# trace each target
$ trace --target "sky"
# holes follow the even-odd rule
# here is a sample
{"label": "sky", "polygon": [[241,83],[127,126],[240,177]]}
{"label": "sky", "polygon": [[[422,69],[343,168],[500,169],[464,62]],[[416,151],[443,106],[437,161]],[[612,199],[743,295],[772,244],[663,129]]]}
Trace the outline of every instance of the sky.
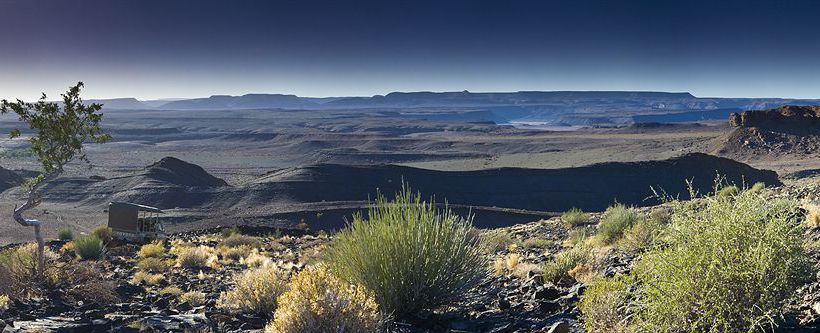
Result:
{"label": "sky", "polygon": [[84,81],[86,98],[134,97],[144,99],[206,97],[214,94],[279,93],[307,96],[367,96],[398,91],[624,90],[689,92],[702,97],[773,97],[820,98],[820,27],[816,22],[820,1],[797,0],[759,1],[572,0],[568,1],[392,0],[364,1],[151,0],[0,0],[0,98],[36,99],[42,91],[54,97],[76,81]]}

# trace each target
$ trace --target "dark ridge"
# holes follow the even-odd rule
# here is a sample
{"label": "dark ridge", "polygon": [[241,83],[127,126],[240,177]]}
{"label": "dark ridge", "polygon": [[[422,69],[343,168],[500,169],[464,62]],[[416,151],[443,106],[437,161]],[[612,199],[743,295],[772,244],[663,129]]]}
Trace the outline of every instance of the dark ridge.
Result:
{"label": "dark ridge", "polygon": [[146,176],[156,180],[177,185],[195,187],[209,187],[228,186],[227,182],[210,174],[201,167],[197,165],[183,161],[173,157],[166,157],[146,167]]}
{"label": "dark ridge", "polygon": [[427,196],[433,195],[452,204],[558,212],[577,207],[590,211],[601,211],[615,201],[630,205],[643,206],[658,204],[653,198],[652,187],[682,199],[688,199],[687,180],[691,180],[695,190],[701,193],[712,192],[716,175],[725,176],[728,182],[739,185],[763,182],[769,185],[782,185],[775,172],[755,169],[745,164],[728,159],[699,153],[693,153],[667,160],[624,163],[613,162],[565,169],[532,169],[506,168],[474,171],[446,172],[392,165],[369,166],[321,165],[279,171],[260,178],[255,184],[265,189],[262,193],[276,193],[297,202],[356,201],[372,199],[379,193],[391,194],[399,190],[403,180]]}

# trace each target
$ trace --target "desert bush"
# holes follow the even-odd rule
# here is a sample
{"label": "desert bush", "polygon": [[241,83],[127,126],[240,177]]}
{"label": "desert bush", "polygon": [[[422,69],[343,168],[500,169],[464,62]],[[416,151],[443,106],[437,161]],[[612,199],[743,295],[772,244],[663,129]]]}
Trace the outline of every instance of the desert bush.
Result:
{"label": "desert bush", "polygon": [[177,259],[177,263],[180,267],[187,268],[199,268],[208,266],[209,259],[211,255],[208,249],[204,247],[200,246],[198,247],[187,247],[180,250]]}
{"label": "desert bush", "polygon": [[277,299],[287,288],[289,277],[289,273],[277,267],[269,266],[254,269],[250,269],[235,276],[233,280],[234,284],[233,288],[227,292],[221,294],[218,302],[218,306],[223,309],[233,312],[252,313],[269,316],[277,309]]}
{"label": "desert bush", "polygon": [[363,287],[352,285],[336,277],[324,266],[314,266],[304,270],[294,277],[290,284],[289,289],[279,299],[279,308],[275,313],[273,321],[266,327],[265,333],[331,332],[366,333],[380,331],[383,321],[373,294]]}
{"label": "desert bush", "polygon": [[657,219],[649,218],[641,218],[636,223],[626,230],[621,238],[618,242],[618,247],[628,252],[636,253],[641,252],[649,248],[656,243],[659,239],[665,225],[660,224]]}
{"label": "desert bush", "polygon": [[221,253],[223,258],[232,261],[239,261],[244,258],[248,257],[252,253],[252,248],[248,246],[241,246],[237,247],[220,247],[219,249]]}
{"label": "desert bush", "polygon": [[543,276],[546,281],[557,283],[561,280],[566,278],[570,278],[568,272],[574,268],[579,264],[586,262],[590,259],[590,251],[583,246],[577,246],[558,254],[550,261],[544,264],[543,271]]}
{"label": "desert bush", "polygon": [[198,291],[190,291],[183,294],[179,296],[179,302],[188,304],[194,307],[199,306],[205,304],[207,300],[206,298],[206,294],[202,292]]}
{"label": "desert bush", "polygon": [[554,244],[554,241],[549,239],[537,238],[528,238],[522,243],[522,247],[526,249],[531,249],[535,248],[542,249],[548,248]]}
{"label": "desert bush", "polygon": [[151,243],[143,245],[137,253],[138,257],[143,258],[160,258],[164,256],[165,252],[164,244],[160,241],[156,241]]}
{"label": "desert bush", "polygon": [[243,258],[240,262],[250,268],[254,268],[266,266],[273,264],[273,262],[271,258],[260,253],[254,250],[247,257]]}
{"label": "desert bush", "polygon": [[464,299],[465,294],[488,277],[487,263],[476,241],[469,236],[473,218],[462,219],[446,207],[441,211],[432,203],[423,202],[418,194],[414,195],[406,186],[391,203],[381,194],[368,210],[368,219],[364,219],[361,214],[355,215],[351,224],[339,233],[328,251],[326,259],[339,277],[351,283],[363,286],[374,293],[379,305],[388,313],[399,317],[411,315]]}
{"label": "desert bush", "polygon": [[58,235],[58,239],[62,241],[70,241],[75,237],[71,228],[65,227],[66,228],[62,228],[58,229],[57,233]]}
{"label": "desert bush", "polygon": [[78,238],[73,241],[74,245],[74,251],[81,259],[86,260],[95,260],[101,258],[105,252],[105,248],[104,241],[92,234],[93,235],[83,236]]}
{"label": "desert bush", "polygon": [[99,239],[103,241],[103,244],[107,244],[111,242],[113,239],[113,232],[112,228],[105,226],[98,226],[98,227],[92,230],[91,235],[95,236]]}
{"label": "desert bush", "polygon": [[740,190],[737,186],[733,185],[729,185],[723,187],[714,194],[718,197],[726,198],[727,197],[732,197],[736,195],[740,192]]}
{"label": "desert bush", "polygon": [[613,242],[622,236],[624,232],[636,222],[638,218],[638,214],[632,209],[620,204],[616,204],[609,207],[604,213],[601,219],[598,230],[598,235],[602,241],[608,244]]}
{"label": "desert bush", "polygon": [[227,238],[235,234],[241,234],[241,232],[238,227],[234,226],[235,227],[227,228],[226,228],[221,231],[221,235],[223,238]]}
{"label": "desert bush", "polygon": [[166,262],[159,258],[149,257],[148,258],[144,258],[138,261],[137,266],[140,270],[152,273],[160,273],[168,271],[169,266]]}
{"label": "desert bush", "polygon": [[504,230],[490,230],[482,232],[478,237],[481,248],[487,253],[494,254],[498,252],[506,250],[513,246],[517,245],[518,241],[508,232]]}
{"label": "desert bush", "polygon": [[139,271],[134,274],[130,282],[135,285],[140,285],[144,284],[149,285],[158,285],[165,280],[164,276],[161,274],[153,274],[143,271]]}
{"label": "desert bush", "polygon": [[675,212],[664,240],[665,246],[648,251],[636,266],[635,273],[641,284],[640,290],[642,307],[635,324],[640,330],[650,331],[746,332],[768,330],[780,317],[784,305],[797,289],[813,277],[812,261],[803,248],[804,230],[796,202],[785,200],[770,200],[756,193],[745,191],[731,197],[706,197],[701,209],[693,209],[691,205],[682,205]]}
{"label": "desert bush", "polygon": [[236,247],[245,246],[253,248],[257,248],[261,246],[260,240],[256,237],[241,234],[237,233],[233,233],[222,241],[220,245],[233,248]]}
{"label": "desert bush", "polygon": [[576,228],[571,231],[570,232],[567,239],[564,241],[563,245],[570,248],[584,243],[588,238],[594,234],[594,227],[583,227],[581,228]]}
{"label": "desert bush", "polygon": [[626,319],[627,318],[628,304],[632,297],[630,289],[634,282],[632,277],[620,275],[615,277],[602,279],[596,281],[590,284],[578,302],[578,307],[581,312],[581,317],[587,332],[596,333],[623,332],[627,332],[628,323]]}
{"label": "desert bush", "polygon": [[580,209],[574,207],[569,210],[563,213],[561,217],[562,221],[571,227],[578,225],[585,222],[589,220],[589,215],[584,212]]}
{"label": "desert bush", "polygon": [[763,182],[756,182],[750,189],[749,187],[749,191],[754,192],[759,192],[765,189],[766,188],[766,184]]}

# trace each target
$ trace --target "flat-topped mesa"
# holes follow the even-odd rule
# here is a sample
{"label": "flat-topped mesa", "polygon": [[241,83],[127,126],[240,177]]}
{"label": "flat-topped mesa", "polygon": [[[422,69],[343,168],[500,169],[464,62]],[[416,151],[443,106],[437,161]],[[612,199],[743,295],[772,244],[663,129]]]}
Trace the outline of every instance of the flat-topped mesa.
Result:
{"label": "flat-topped mesa", "polygon": [[777,129],[786,127],[791,128],[814,129],[820,129],[820,106],[800,106],[789,105],[769,110],[757,110],[745,111],[737,113],[730,113],[729,120],[730,125],[737,127],[756,127],[766,129]]}

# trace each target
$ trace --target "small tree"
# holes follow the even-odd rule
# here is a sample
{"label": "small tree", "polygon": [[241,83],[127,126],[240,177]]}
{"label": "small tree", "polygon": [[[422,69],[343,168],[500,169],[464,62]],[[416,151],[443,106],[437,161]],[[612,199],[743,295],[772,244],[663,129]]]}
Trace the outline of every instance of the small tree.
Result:
{"label": "small tree", "polygon": [[[0,113],[5,114],[11,112],[17,114],[20,121],[26,124],[35,132],[28,140],[31,145],[31,150],[41,164],[42,169],[41,174],[26,181],[24,185],[27,189],[27,201],[21,206],[14,209],[13,216],[16,222],[24,226],[30,226],[34,228],[38,249],[38,273],[42,273],[45,265],[44,254],[44,243],[41,233],[41,222],[36,219],[25,218],[22,214],[40,204],[41,200],[40,190],[43,185],[57,178],[64,170],[65,165],[77,158],[91,166],[83,150],[83,144],[88,142],[103,143],[110,140],[110,136],[102,131],[100,124],[103,114],[98,112],[103,108],[100,104],[83,105],[80,93],[83,82],[79,82],[62,95],[63,104],[61,108],[56,102],[48,102],[44,93],[37,103],[28,103],[18,99],[16,102],[0,101]],[[10,138],[21,137],[20,129],[13,129],[10,134]]]}

